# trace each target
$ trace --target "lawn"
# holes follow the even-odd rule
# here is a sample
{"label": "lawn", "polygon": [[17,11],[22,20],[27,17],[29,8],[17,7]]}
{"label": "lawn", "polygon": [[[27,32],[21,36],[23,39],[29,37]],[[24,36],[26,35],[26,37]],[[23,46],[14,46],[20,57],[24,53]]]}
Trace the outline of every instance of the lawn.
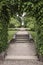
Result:
{"label": "lawn", "polygon": [[11,40],[14,34],[16,34],[17,31],[9,30],[8,33],[8,40]]}
{"label": "lawn", "polygon": [[32,36],[35,41],[36,33],[35,31],[29,31],[29,32]]}

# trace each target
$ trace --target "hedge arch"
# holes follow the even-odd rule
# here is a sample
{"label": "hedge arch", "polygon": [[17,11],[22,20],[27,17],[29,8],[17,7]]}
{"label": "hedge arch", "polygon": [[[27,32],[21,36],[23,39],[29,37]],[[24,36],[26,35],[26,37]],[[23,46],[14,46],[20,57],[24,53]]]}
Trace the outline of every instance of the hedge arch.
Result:
{"label": "hedge arch", "polygon": [[[5,51],[8,46],[8,42],[7,44],[8,38],[7,40],[8,36],[7,38],[8,34],[8,26],[10,17],[16,15],[15,13],[19,13],[20,17],[23,12],[27,12],[28,14],[26,15],[30,14],[28,15],[33,16],[36,18],[35,28],[36,34],[37,32],[36,39],[36,46],[38,54],[43,55],[43,1],[41,0],[29,0],[31,1],[25,0],[26,1],[22,0],[10,0],[12,1],[8,0],[2,1],[4,0],[0,1],[1,6],[0,7],[0,52]],[[23,5],[25,6],[20,6]],[[28,4],[28,2],[29,2],[29,3]]]}

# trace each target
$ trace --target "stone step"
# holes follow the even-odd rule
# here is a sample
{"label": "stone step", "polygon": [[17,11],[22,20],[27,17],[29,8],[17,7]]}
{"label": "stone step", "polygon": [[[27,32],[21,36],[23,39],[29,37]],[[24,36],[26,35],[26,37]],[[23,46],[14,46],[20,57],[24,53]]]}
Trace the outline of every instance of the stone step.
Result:
{"label": "stone step", "polygon": [[26,41],[30,40],[26,38],[25,40],[25,38],[23,39],[19,38],[21,39],[18,38],[15,40],[20,41]]}
{"label": "stone step", "polygon": [[29,37],[18,37],[20,36],[16,37],[16,39],[29,39]]}
{"label": "stone step", "polygon": [[20,37],[16,38],[16,40],[20,40],[18,39],[23,40],[29,40],[29,38],[20,38],[22,37],[18,38]]}
{"label": "stone step", "polygon": [[19,43],[29,43],[29,41],[24,40],[26,41],[22,40],[17,40],[14,42]]}
{"label": "stone step", "polygon": [[15,36],[18,37],[28,38],[28,36]]}
{"label": "stone step", "polygon": [[6,60],[2,62],[0,62],[0,65],[43,65],[43,62],[35,60]]}
{"label": "stone step", "polygon": [[16,37],[30,37],[27,35],[16,35]]}
{"label": "stone step", "polygon": [[5,60],[38,60],[37,56],[7,56],[6,55]]}
{"label": "stone step", "polygon": [[18,36],[28,36],[30,34],[24,34],[26,33],[22,34],[15,34]]}

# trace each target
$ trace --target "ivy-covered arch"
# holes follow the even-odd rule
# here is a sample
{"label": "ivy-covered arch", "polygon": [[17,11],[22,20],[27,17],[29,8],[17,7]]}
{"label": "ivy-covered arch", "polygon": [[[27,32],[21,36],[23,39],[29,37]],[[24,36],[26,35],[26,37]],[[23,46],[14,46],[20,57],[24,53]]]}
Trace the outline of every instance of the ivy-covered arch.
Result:
{"label": "ivy-covered arch", "polygon": [[7,38],[8,34],[8,27],[10,16],[12,16],[16,15],[17,12],[20,16],[23,14],[23,12],[27,12],[27,15],[30,15],[35,17],[36,19],[35,28],[36,34],[37,32],[36,39],[36,44],[38,52],[38,54],[39,54],[43,55],[43,0],[28,0],[30,1],[26,0],[1,0],[0,3],[0,52],[5,51],[8,46],[8,42],[7,44],[8,38],[7,40],[8,36]]}

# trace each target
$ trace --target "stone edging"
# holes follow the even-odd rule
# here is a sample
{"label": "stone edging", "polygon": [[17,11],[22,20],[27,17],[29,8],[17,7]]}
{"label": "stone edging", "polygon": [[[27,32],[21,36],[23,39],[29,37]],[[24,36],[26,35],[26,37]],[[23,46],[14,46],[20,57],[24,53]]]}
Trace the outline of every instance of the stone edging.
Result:
{"label": "stone edging", "polygon": [[4,60],[6,55],[7,55],[6,51],[1,53],[0,54],[0,60]]}

